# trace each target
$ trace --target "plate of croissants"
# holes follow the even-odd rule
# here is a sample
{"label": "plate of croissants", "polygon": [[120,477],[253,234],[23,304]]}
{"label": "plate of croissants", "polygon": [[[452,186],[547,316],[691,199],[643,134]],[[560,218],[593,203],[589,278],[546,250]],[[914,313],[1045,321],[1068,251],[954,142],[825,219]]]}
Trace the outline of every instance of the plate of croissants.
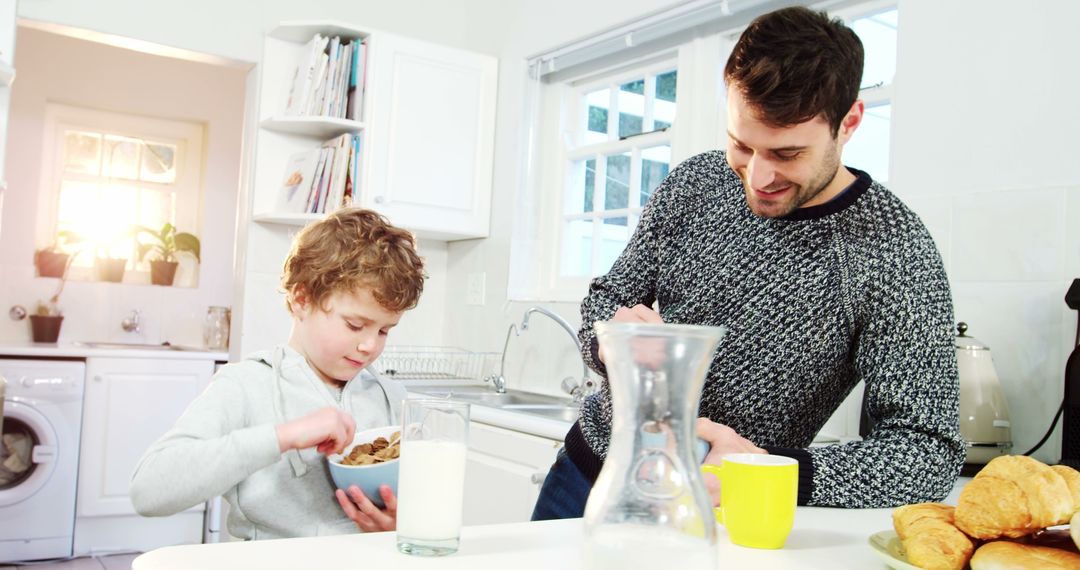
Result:
{"label": "plate of croissants", "polygon": [[897,570],[965,570],[1037,569],[1042,570],[1069,569],[1080,570],[1080,472],[1067,466],[1049,466],[1027,456],[1001,456],[992,460],[962,489],[956,506],[939,503],[922,503],[897,507],[892,514],[894,529],[876,533],[870,537],[870,546],[887,565]]}

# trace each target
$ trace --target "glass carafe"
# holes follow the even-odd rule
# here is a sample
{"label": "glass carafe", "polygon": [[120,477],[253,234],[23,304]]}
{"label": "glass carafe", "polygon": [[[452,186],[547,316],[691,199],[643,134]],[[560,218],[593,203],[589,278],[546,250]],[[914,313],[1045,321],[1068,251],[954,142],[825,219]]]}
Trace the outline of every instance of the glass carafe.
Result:
{"label": "glass carafe", "polygon": [[213,350],[222,350],[228,348],[230,329],[231,312],[228,307],[216,306],[209,306],[203,325],[203,337],[206,348]]}
{"label": "glass carafe", "polygon": [[604,465],[588,498],[584,516],[586,570],[616,569],[620,570],[665,568],[674,563],[682,570],[716,569],[716,531],[712,507],[695,458],[695,422],[705,376],[725,328],[706,326],[598,322],[594,325],[606,362],[613,407],[611,438]]}

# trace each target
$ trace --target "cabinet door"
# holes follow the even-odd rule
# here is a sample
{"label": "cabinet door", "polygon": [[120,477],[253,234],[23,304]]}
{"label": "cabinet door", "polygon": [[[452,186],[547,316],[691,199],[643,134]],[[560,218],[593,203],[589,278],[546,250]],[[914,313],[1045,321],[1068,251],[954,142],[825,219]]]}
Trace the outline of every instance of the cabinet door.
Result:
{"label": "cabinet door", "polygon": [[494,138],[497,58],[387,34],[377,34],[370,39],[370,72],[365,92],[368,102],[369,131],[364,140],[370,147],[368,173],[361,191],[361,202],[385,214],[396,224],[420,231],[425,235],[447,239],[486,237],[488,233]]}
{"label": "cabinet door", "polygon": [[470,426],[470,440],[466,479],[463,521],[465,525],[494,524],[529,521],[542,483],[562,442],[474,422]]}
{"label": "cabinet door", "polygon": [[213,372],[213,362],[196,360],[88,358],[87,366],[78,489],[77,516],[135,515],[129,496],[130,481],[137,462],[148,447],[171,427],[187,407],[207,385]]}

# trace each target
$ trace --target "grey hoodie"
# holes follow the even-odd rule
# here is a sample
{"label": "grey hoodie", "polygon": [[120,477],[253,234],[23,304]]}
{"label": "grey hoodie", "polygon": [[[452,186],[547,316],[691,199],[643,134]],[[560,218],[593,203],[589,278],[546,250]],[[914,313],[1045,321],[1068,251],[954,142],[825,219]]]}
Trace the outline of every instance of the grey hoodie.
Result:
{"label": "grey hoodie", "polygon": [[174,426],[145,452],[132,476],[131,497],[136,511],[145,516],[168,516],[222,494],[229,504],[228,531],[234,536],[246,539],[266,539],[356,532],[356,526],[343,513],[334,495],[334,488],[324,457],[313,449],[279,451],[275,426],[329,406],[338,406],[356,419],[357,431],[398,423],[405,390],[398,384],[381,378],[365,369],[345,385],[340,395],[324,383],[310,367],[303,356],[286,345],[250,355],[246,360],[222,367],[206,390],[187,409]]}

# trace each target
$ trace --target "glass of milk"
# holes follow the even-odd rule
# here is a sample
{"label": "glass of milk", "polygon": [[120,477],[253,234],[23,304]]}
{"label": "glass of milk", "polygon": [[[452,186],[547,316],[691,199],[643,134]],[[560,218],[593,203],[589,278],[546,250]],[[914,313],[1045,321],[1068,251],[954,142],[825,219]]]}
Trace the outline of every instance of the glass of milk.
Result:
{"label": "glass of milk", "polygon": [[425,556],[440,556],[454,553],[458,550],[463,509],[464,482],[469,421],[469,404],[453,401],[429,399],[408,399],[403,402],[403,420],[398,482],[397,547],[401,553]]}

